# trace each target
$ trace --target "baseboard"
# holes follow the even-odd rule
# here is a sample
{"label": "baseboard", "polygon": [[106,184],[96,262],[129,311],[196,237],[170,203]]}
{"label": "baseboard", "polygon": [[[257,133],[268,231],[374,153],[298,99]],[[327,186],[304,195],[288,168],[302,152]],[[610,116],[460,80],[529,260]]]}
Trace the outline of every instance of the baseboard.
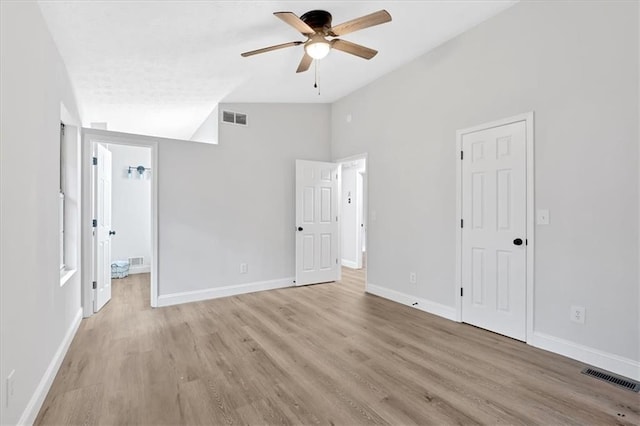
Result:
{"label": "baseboard", "polygon": [[409,295],[393,290],[375,285],[369,282],[366,286],[366,292],[418,309],[453,321],[456,321],[456,311],[455,307],[446,306],[439,303]]}
{"label": "baseboard", "polygon": [[42,406],[50,388],[61,365],[72,341],[80,325],[83,315],[82,307],[76,314],[68,330],[49,365],[27,405],[17,425],[32,425],[35,421],[38,413]]}
{"label": "baseboard", "polygon": [[349,260],[343,259],[341,261],[342,266],[348,267],[354,269],[358,269],[358,267],[357,263]]}
{"label": "baseboard", "polygon": [[567,340],[539,332],[535,331],[528,343],[532,346],[562,355],[609,371],[635,380],[640,380],[640,362],[623,357],[586,346]]}
{"label": "baseboard", "polygon": [[220,287],[201,290],[160,295],[158,298],[158,307],[169,306],[179,304],[206,300],[243,294],[267,290],[271,290],[293,286],[294,277],[290,277],[280,279]]}
{"label": "baseboard", "polygon": [[[542,349],[595,366],[632,379],[640,381],[640,362],[596,349],[540,332],[534,332],[532,337],[527,343],[532,346]],[[371,283],[366,283],[366,292],[405,305],[451,320],[456,322],[456,308],[448,306],[375,285]]]}
{"label": "baseboard", "polygon": [[138,266],[134,266],[129,268],[129,274],[131,274],[150,273],[151,268],[150,265],[142,265]]}

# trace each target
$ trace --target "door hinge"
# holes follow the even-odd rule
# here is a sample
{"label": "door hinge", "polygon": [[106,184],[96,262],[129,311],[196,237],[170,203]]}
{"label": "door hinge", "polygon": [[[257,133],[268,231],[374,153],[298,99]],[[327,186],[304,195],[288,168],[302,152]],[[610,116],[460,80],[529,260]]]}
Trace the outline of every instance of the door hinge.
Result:
{"label": "door hinge", "polygon": [[338,222],[338,216],[336,216],[336,222]]}
{"label": "door hinge", "polygon": [[463,160],[463,151],[461,151],[460,154],[460,159]]}
{"label": "door hinge", "polygon": [[460,291],[460,295],[462,298],[463,294],[463,289],[461,286]]}
{"label": "door hinge", "polygon": [[94,165],[94,166],[98,164],[98,161],[97,157],[92,157],[92,165]]}
{"label": "door hinge", "polygon": [[338,259],[336,257],[336,264],[338,264]]}
{"label": "door hinge", "polygon": [[463,220],[462,218],[460,224],[461,228],[463,228]]}
{"label": "door hinge", "polygon": [[97,219],[93,219],[92,222],[92,227],[95,228],[97,227]]}
{"label": "door hinge", "polygon": [[93,289],[97,289],[97,282],[95,281],[92,282],[92,287]]}
{"label": "door hinge", "polygon": [[525,245],[528,245],[528,239],[525,239]]}

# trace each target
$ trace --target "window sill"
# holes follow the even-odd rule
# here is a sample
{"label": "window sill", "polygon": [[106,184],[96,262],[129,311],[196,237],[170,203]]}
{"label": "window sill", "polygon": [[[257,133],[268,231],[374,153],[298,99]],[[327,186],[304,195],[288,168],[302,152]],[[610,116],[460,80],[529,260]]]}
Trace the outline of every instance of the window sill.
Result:
{"label": "window sill", "polygon": [[76,273],[77,269],[65,269],[60,271],[60,284],[61,288],[66,282],[70,280],[72,276]]}

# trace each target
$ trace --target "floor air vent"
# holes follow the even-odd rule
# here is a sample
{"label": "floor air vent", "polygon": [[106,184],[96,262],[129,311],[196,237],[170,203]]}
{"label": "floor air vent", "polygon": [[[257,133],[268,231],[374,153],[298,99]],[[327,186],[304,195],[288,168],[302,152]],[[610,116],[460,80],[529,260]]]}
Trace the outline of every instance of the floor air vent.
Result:
{"label": "floor air vent", "polygon": [[640,392],[640,383],[633,380],[629,379],[601,370],[593,368],[585,368],[581,373],[612,384],[634,392]]}

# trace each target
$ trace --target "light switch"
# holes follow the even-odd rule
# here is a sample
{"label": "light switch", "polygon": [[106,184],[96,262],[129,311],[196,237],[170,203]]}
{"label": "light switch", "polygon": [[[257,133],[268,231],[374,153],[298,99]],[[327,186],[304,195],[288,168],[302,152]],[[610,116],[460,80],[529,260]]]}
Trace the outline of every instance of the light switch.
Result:
{"label": "light switch", "polygon": [[536,219],[536,223],[539,225],[548,225],[550,222],[549,210],[547,209],[537,209]]}

